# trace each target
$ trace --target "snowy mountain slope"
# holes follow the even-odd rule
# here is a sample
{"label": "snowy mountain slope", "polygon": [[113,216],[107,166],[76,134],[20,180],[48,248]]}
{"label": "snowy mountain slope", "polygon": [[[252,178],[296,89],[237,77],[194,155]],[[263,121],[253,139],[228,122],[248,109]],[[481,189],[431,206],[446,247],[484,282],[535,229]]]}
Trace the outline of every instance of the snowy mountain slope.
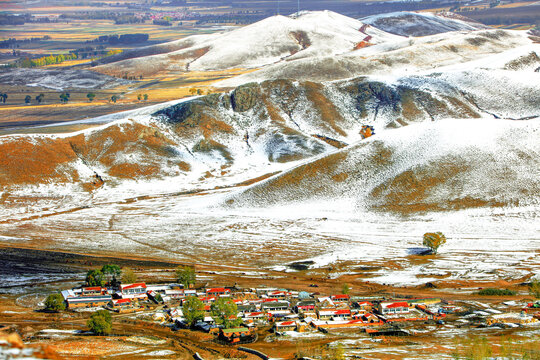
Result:
{"label": "snowy mountain slope", "polygon": [[[325,56],[332,56],[350,51],[363,41],[373,44],[401,39],[400,37],[363,24],[359,21],[330,11],[304,12],[298,17],[273,16],[253,24],[224,33],[189,37],[174,44],[170,43],[169,48],[180,47],[180,49],[172,52],[134,58],[95,67],[94,70],[108,74],[117,73],[121,71],[134,72],[143,72],[147,75],[162,71],[189,71],[222,70],[236,68],[255,68],[286,60],[290,61],[298,59]],[[143,55],[149,51],[142,51]]]}
{"label": "snowy mountain slope", "polygon": [[311,58],[274,64],[253,72],[219,82],[214,86],[233,87],[245,83],[270,79],[291,79],[317,81],[329,81],[373,74],[388,75],[400,75],[431,70],[438,67],[461,64],[487,57],[524,46],[530,46],[534,43],[525,32],[496,30],[485,30],[472,32],[454,32],[396,41],[387,42],[363,48],[336,56]]}
{"label": "snowy mountain slope", "polygon": [[31,194],[52,200],[46,207],[54,207],[54,201],[69,202],[72,197],[83,203],[115,197],[137,196],[172,191],[191,191],[235,184],[288,168],[299,162],[327,154],[361,140],[359,130],[364,123],[374,125],[378,136],[411,123],[438,121],[450,118],[510,118],[519,119],[539,116],[540,81],[533,81],[540,73],[504,70],[489,72],[480,70],[408,76],[394,79],[383,77],[365,77],[326,84],[280,80],[244,85],[228,93],[210,95],[143,109],[138,113],[129,112],[108,118],[113,121],[98,128],[73,134],[0,137],[0,191],[6,196],[15,198]]}
{"label": "snowy mountain slope", "polygon": [[403,36],[412,36],[416,37],[436,34],[454,31],[469,31],[490,28],[482,24],[453,13],[441,13],[437,14],[425,12],[418,13],[416,12],[395,12],[390,13],[375,15],[359,19],[364,23],[369,24],[377,28],[390,33]]}
{"label": "snowy mountain slope", "polygon": [[347,148],[304,164],[253,186],[230,197],[226,202],[228,206],[239,207],[297,206],[301,204],[310,208],[331,211],[360,211],[373,210],[403,213],[497,206],[538,205],[540,201],[540,158],[536,155],[540,153],[540,119],[519,122],[506,120],[482,119],[467,120],[448,119],[431,123],[424,123],[389,131]]}

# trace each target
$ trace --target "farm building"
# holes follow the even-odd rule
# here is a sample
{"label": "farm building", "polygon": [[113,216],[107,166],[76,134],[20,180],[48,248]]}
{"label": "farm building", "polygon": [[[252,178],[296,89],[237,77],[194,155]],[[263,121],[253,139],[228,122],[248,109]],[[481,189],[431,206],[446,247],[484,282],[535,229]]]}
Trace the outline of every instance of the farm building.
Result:
{"label": "farm building", "polygon": [[310,323],[316,328],[325,328],[323,329],[340,328],[362,327],[369,326],[378,326],[384,323],[380,320],[377,322],[371,322],[373,323],[366,322],[361,319],[356,320],[315,320]]}
{"label": "farm building", "polygon": [[303,300],[299,302],[298,302],[295,307],[295,311],[298,313],[302,312],[311,311],[315,310],[316,301],[314,300]]}
{"label": "farm building", "polygon": [[271,313],[281,313],[279,312],[286,313],[290,313],[289,308],[289,303],[287,302],[283,302],[271,301],[273,302],[269,302],[263,303],[261,305],[261,310],[264,311]]}
{"label": "farm building", "polygon": [[368,301],[362,301],[360,302],[356,302],[355,304],[355,308],[360,310],[361,311],[369,312],[373,311],[373,307],[374,307],[373,303],[372,303]]}
{"label": "farm building", "polygon": [[246,327],[242,327],[240,328],[224,329],[220,329],[220,332],[219,336],[223,339],[232,343],[240,342],[242,340],[251,336],[251,331]]}
{"label": "farm building", "polygon": [[226,296],[230,295],[231,292],[230,289],[224,288],[208,288],[207,290],[206,288],[206,293],[207,297],[213,297]]}
{"label": "farm building", "polygon": [[105,306],[111,299],[111,295],[99,295],[97,296],[84,296],[68,297],[66,300],[68,308],[73,308],[90,307]]}
{"label": "farm building", "polygon": [[129,298],[146,298],[147,296],[146,294],[147,288],[145,283],[133,283],[135,284],[130,284],[120,285],[120,297],[124,299]]}
{"label": "farm building", "polygon": [[403,301],[399,301],[401,302],[383,302],[379,303],[379,305],[378,310],[380,314],[385,315],[401,314],[410,312],[410,309],[408,303]]}
{"label": "farm building", "polygon": [[101,295],[106,294],[107,290],[106,288],[102,288],[101,286],[97,286],[95,287],[83,287],[81,290],[81,296],[97,296]]}
{"label": "farm building", "polygon": [[322,320],[339,319],[346,319],[351,317],[351,311],[348,309],[319,309],[315,312],[317,312],[318,319]]}
{"label": "farm building", "polygon": [[276,322],[274,325],[274,330],[277,332],[289,331],[293,331],[296,330],[297,326],[297,325],[296,321],[283,321],[281,322]]}
{"label": "farm building", "polygon": [[345,294],[340,294],[336,295],[332,295],[331,298],[331,299],[334,303],[338,302],[342,303],[346,303],[349,301],[350,297],[349,295]]}

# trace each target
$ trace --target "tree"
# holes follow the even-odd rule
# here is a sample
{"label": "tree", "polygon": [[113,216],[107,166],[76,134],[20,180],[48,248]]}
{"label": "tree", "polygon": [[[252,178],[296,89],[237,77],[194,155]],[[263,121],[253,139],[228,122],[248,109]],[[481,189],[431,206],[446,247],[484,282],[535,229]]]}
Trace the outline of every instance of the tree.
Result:
{"label": "tree", "polygon": [[0,93],[0,101],[3,101],[1,102],[6,103],[6,98],[7,100],[8,96],[6,93]]}
{"label": "tree", "polygon": [[89,286],[103,286],[105,283],[105,281],[103,273],[99,270],[89,270],[86,277],[86,284]]}
{"label": "tree", "polygon": [[65,305],[63,297],[61,294],[50,294],[46,299],[44,304],[46,310],[58,312],[58,311],[65,310]]}
{"label": "tree", "polygon": [[345,283],[344,285],[343,283],[342,290],[342,294],[349,294],[350,290],[350,289],[349,285]]}
{"label": "tree", "polygon": [[94,93],[90,92],[91,93],[87,93],[87,95],[86,95],[90,102],[92,102],[94,99],[96,95]]}
{"label": "tree", "polygon": [[141,101],[142,97],[141,93],[140,95],[139,93],[137,96],[138,101]]}
{"label": "tree", "polygon": [[440,246],[446,243],[446,238],[441,232],[438,232],[434,233],[425,233],[423,236],[423,245],[429,248],[433,254],[437,254],[437,251]]}
{"label": "tree", "polygon": [[195,88],[190,88],[189,91],[191,95],[194,95],[197,91],[197,89]]}
{"label": "tree", "polygon": [[184,301],[182,307],[182,311],[187,324],[191,326],[199,320],[204,320],[204,304],[201,300],[194,296],[188,296]]}
{"label": "tree", "polygon": [[538,279],[533,279],[531,282],[530,286],[529,284],[529,291],[530,295],[536,298],[536,299],[540,299],[540,280]]}
{"label": "tree", "polygon": [[135,283],[137,280],[137,276],[133,271],[132,269],[128,268],[123,268],[122,273],[121,281],[125,284]]}
{"label": "tree", "polygon": [[59,96],[62,103],[67,103],[69,101],[70,95],[70,94],[66,92],[62,92]]}
{"label": "tree", "polygon": [[238,327],[241,324],[242,320],[237,317],[238,313],[237,305],[230,299],[222,298],[218,298],[211,306],[211,315],[218,325],[223,325],[225,329]]}
{"label": "tree", "polygon": [[110,102],[116,103],[116,102],[118,98],[116,95],[112,95],[110,99],[112,101]]}
{"label": "tree", "polygon": [[197,89],[196,93],[197,91],[197,95],[202,95],[202,93],[203,93],[201,89]]}
{"label": "tree", "polygon": [[148,99],[148,94],[143,94],[144,101],[147,101]]}
{"label": "tree", "polygon": [[91,315],[89,320],[87,321],[87,325],[90,330],[97,335],[103,335],[111,333],[112,329],[112,318],[110,313],[106,310],[98,310]]}
{"label": "tree", "polygon": [[25,99],[25,103],[28,104],[30,104],[31,100],[31,96],[30,95],[26,95]]}
{"label": "tree", "polygon": [[110,285],[112,281],[113,282],[116,282],[118,276],[119,277],[121,273],[121,270],[119,266],[114,264],[107,264],[102,267],[101,272],[103,275],[107,277],[107,281]]}
{"label": "tree", "polygon": [[184,288],[189,288],[193,286],[195,284],[196,278],[195,272],[194,268],[185,266],[186,267],[179,267],[176,269],[177,281],[184,285]]}
{"label": "tree", "polygon": [[43,93],[41,93],[37,96],[35,97],[37,98],[35,98],[38,103],[38,104],[42,104],[41,103],[43,100],[45,96]]}

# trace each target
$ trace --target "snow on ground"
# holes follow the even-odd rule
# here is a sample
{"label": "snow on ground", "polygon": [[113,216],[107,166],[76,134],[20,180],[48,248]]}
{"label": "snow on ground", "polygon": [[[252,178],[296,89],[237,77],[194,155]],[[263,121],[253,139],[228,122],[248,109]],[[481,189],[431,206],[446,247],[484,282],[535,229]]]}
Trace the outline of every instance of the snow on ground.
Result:
{"label": "snow on ground", "polygon": [[64,69],[60,70],[19,68],[19,69],[4,70],[0,75],[0,83],[10,85],[15,85],[38,86],[62,91],[68,89],[104,89],[124,84],[130,83],[129,81],[118,79],[105,75],[100,74],[87,70],[80,70]]}
{"label": "snow on ground", "polygon": [[[330,56],[351,51],[369,36],[369,43],[377,43],[385,41],[393,41],[402,37],[371,27],[364,29],[362,22],[330,11],[316,11],[312,12],[302,12],[299,17],[293,16],[272,16],[250,25],[222,33],[192,36],[169,44],[182,49],[163,54],[155,55],[126,60],[101,66],[105,70],[123,67],[133,68],[144,67],[144,71],[157,72],[163,69],[193,71],[222,70],[236,68],[255,68],[279,62],[311,57]],[[180,42],[186,45],[181,47]]]}
{"label": "snow on ground", "polygon": [[437,14],[426,12],[416,13],[418,12],[394,12],[389,13],[374,15],[359,19],[363,22],[390,33],[403,36],[422,36],[454,31],[486,29],[488,27],[482,24],[470,21],[465,21],[459,18],[455,14],[449,13],[441,14]]}
{"label": "snow on ground", "polygon": [[382,42],[353,51],[345,52],[340,55],[311,57],[269,65],[259,70],[215,83],[216,87],[232,87],[251,82],[259,82],[269,79],[277,79],[281,78],[301,80],[324,81],[330,81],[368,75],[390,75],[401,76],[430,71],[441,67],[467,63],[485,58],[508,51],[512,51],[524,46],[531,46],[532,42],[525,31],[492,30],[474,31],[465,31],[445,33],[421,37],[399,38]]}

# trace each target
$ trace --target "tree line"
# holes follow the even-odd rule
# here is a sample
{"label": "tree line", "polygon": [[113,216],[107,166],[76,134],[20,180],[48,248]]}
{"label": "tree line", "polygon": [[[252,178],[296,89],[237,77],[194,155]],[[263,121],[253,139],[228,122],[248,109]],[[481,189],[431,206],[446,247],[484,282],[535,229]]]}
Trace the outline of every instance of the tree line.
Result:
{"label": "tree line", "polygon": [[111,35],[103,35],[93,40],[88,40],[87,42],[101,43],[118,44],[135,44],[148,41],[150,35],[142,33],[131,33],[129,34],[123,34],[119,35],[115,34]]}
{"label": "tree line", "polygon": [[[69,102],[71,98],[71,94],[65,91],[58,95],[61,103],[65,104]],[[41,93],[35,96],[35,100],[39,105],[43,102],[45,98],[45,94]],[[149,97],[147,93],[143,94],[137,94],[137,101],[147,101]],[[5,104],[9,96],[5,93],[0,92],[0,102]],[[86,96],[89,102],[93,102],[96,96],[96,94],[92,92],[88,92]],[[120,97],[117,95],[111,95],[109,99],[108,98],[109,102],[116,103]],[[32,101],[32,96],[26,95],[24,99],[25,104],[29,105]]]}
{"label": "tree line", "polygon": [[[56,55],[50,54],[50,55],[32,59],[28,57],[18,61],[16,64],[17,67],[27,68],[40,67],[48,65],[54,65],[63,63],[63,62],[71,60],[84,59],[88,58],[89,54],[81,51],[72,51],[68,54],[60,54]],[[121,53],[123,51],[120,49],[115,49],[107,51],[103,50],[98,52],[94,51],[95,55],[100,53],[103,55],[102,57],[110,56]]]}

